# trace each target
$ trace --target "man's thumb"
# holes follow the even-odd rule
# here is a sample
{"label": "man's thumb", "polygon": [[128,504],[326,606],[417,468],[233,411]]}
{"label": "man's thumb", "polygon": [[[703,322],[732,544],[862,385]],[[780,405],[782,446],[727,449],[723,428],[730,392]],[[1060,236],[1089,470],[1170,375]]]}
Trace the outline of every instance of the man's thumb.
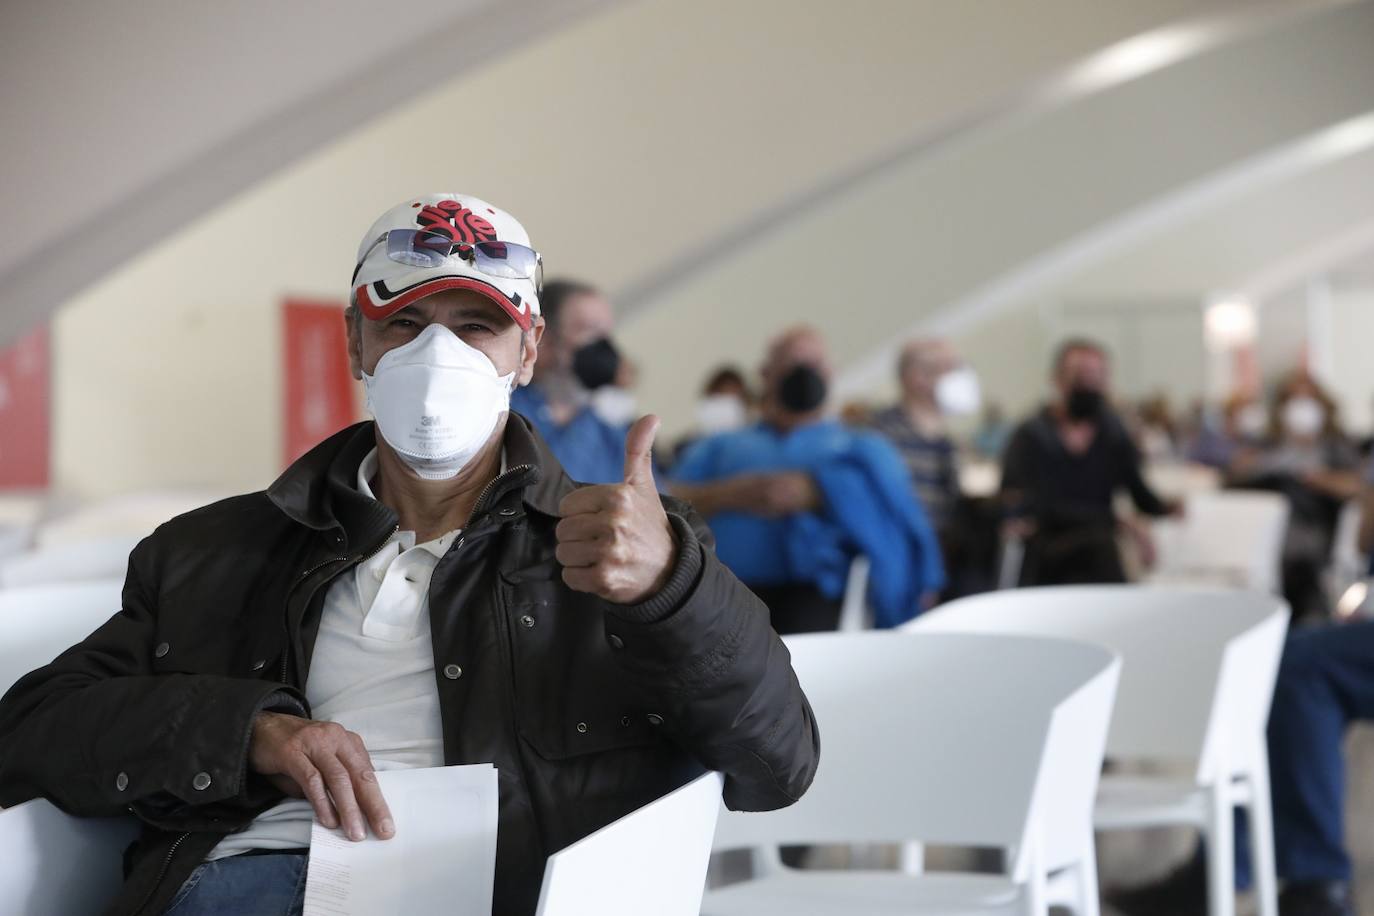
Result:
{"label": "man's thumb", "polygon": [[638,488],[656,491],[653,473],[651,452],[653,444],[660,422],[657,416],[649,414],[636,421],[627,433],[625,450],[624,483]]}

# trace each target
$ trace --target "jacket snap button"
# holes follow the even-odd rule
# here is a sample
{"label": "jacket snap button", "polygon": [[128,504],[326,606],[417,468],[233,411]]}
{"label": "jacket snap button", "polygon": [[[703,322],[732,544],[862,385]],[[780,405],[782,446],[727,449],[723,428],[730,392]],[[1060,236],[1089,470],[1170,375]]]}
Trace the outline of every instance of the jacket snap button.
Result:
{"label": "jacket snap button", "polygon": [[265,667],[266,663],[266,659],[262,659],[255,661],[251,667],[251,671],[260,671]]}
{"label": "jacket snap button", "polygon": [[500,515],[505,516],[511,516],[515,514],[516,510],[512,508],[505,508],[498,510]]}
{"label": "jacket snap button", "polygon": [[519,618],[521,625],[527,628],[532,628],[535,624],[535,620],[533,616],[527,614],[522,616]]}
{"label": "jacket snap button", "polygon": [[629,727],[631,724],[631,720],[629,716],[623,716],[620,721],[621,727]]}
{"label": "jacket snap button", "polygon": [[123,792],[128,788],[129,780],[127,773],[121,772],[117,775],[115,783],[117,791]]}
{"label": "jacket snap button", "polygon": [[658,726],[662,724],[664,720],[660,715],[650,713],[646,718],[650,725],[654,726]]}
{"label": "jacket snap button", "polygon": [[445,677],[451,680],[455,680],[461,677],[463,672],[462,668],[456,664],[449,664],[444,669],[444,673]]}
{"label": "jacket snap button", "polygon": [[588,730],[588,725],[584,722],[579,722],[576,727],[578,732],[585,734]]}
{"label": "jacket snap button", "polygon": [[194,789],[198,791],[205,791],[211,784],[212,780],[210,775],[205,772],[200,772],[193,777],[192,784]]}
{"label": "jacket snap button", "polygon": [[170,652],[170,645],[166,642],[162,642],[157,645],[154,653],[156,658],[163,658]]}
{"label": "jacket snap button", "polygon": [[623,640],[618,636],[612,633],[608,638],[609,643],[613,649],[620,650],[624,648]]}

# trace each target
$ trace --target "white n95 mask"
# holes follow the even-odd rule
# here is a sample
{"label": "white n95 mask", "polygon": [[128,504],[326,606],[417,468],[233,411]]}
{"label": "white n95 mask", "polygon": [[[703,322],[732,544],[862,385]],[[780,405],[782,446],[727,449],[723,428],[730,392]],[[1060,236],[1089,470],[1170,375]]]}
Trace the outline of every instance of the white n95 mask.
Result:
{"label": "white n95 mask", "polygon": [[488,441],[503,412],[507,412],[515,372],[501,377],[488,357],[440,324],[430,324],[413,340],[384,354],[378,361],[373,375],[363,374],[368,408],[385,440],[418,476],[432,480],[449,479],[457,475]]}
{"label": "white n95 mask", "polygon": [[935,400],[940,411],[945,415],[957,417],[968,416],[977,412],[981,404],[981,390],[977,374],[969,366],[962,366],[943,373],[936,382],[934,393]]}

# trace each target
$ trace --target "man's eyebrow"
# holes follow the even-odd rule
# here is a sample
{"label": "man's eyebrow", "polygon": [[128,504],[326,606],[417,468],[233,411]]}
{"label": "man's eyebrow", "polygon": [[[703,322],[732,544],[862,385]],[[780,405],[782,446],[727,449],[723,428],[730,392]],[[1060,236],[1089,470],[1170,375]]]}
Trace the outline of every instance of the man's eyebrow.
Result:
{"label": "man's eyebrow", "polygon": [[473,305],[468,305],[457,308],[456,317],[464,319],[481,319],[497,321],[504,319],[513,320],[509,314],[501,308]]}

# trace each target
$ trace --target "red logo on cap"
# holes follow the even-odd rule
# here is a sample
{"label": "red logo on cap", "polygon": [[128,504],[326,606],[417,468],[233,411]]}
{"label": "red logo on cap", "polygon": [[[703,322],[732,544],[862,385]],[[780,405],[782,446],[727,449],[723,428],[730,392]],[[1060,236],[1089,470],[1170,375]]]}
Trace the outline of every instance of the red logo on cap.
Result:
{"label": "red logo on cap", "polygon": [[496,230],[490,222],[454,200],[444,200],[434,204],[425,205],[417,215],[416,222],[426,230],[448,234],[457,245],[497,240]]}

